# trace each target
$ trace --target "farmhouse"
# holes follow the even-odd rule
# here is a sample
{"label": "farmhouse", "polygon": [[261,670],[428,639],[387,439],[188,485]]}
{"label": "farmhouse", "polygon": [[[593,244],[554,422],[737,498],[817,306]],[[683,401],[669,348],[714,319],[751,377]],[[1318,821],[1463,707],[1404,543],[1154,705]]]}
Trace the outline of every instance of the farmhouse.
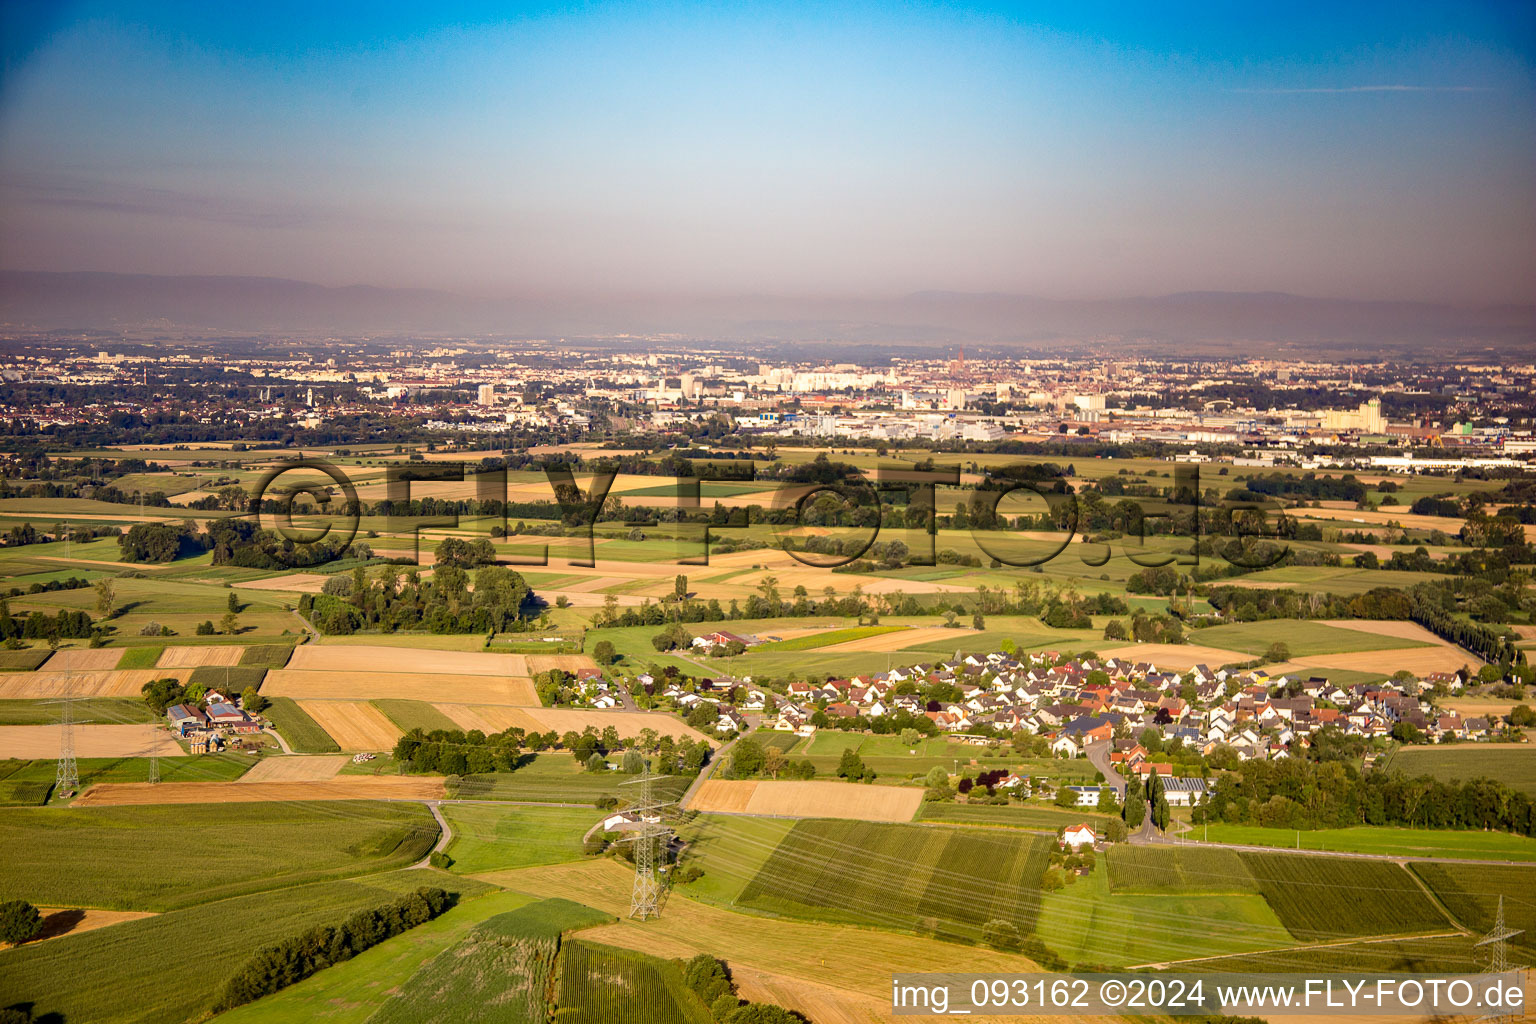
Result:
{"label": "farmhouse", "polygon": [[178,704],[167,708],[166,715],[171,728],[184,737],[207,730],[209,722],[208,716],[196,705]]}
{"label": "farmhouse", "polygon": [[1097,843],[1098,838],[1094,830],[1085,823],[1079,823],[1065,829],[1062,834],[1061,845],[1065,848],[1079,850],[1085,847],[1092,847]]}

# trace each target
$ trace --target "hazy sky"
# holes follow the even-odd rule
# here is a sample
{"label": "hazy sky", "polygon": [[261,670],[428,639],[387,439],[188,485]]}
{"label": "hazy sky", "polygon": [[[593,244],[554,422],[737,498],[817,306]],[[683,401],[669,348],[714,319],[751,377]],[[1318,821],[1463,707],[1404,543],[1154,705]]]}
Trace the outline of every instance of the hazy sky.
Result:
{"label": "hazy sky", "polygon": [[1154,4],[1137,14],[1114,6],[828,5],[418,5],[434,11],[391,10],[389,4],[65,4],[42,18],[4,0],[5,75],[0,90],[0,265],[4,268],[273,275],[337,284],[421,285],[472,292],[893,294],[930,288],[1098,298],[1199,289],[1291,291],[1310,295],[1530,302],[1536,275],[1536,17],[1531,4]]}

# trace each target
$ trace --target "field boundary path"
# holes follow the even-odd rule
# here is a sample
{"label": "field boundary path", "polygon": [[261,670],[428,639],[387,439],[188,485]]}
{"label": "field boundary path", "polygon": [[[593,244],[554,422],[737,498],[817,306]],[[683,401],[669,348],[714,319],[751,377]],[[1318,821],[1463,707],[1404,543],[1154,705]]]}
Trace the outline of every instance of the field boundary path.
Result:
{"label": "field boundary path", "polygon": [[440,811],[440,801],[429,800],[424,803],[440,827],[440,837],[434,846],[422,860],[414,864],[410,865],[408,869],[422,869],[431,867],[431,859],[434,854],[444,851],[454,838],[451,827]]}

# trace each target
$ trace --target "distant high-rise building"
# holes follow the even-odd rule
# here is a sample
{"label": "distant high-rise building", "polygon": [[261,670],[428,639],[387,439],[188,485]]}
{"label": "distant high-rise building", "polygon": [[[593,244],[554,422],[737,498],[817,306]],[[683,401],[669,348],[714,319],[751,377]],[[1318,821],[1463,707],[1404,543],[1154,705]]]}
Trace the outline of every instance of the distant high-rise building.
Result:
{"label": "distant high-rise building", "polygon": [[496,400],[496,390],[494,384],[480,384],[477,392],[478,400],[478,404],[484,407],[489,407],[494,405]]}

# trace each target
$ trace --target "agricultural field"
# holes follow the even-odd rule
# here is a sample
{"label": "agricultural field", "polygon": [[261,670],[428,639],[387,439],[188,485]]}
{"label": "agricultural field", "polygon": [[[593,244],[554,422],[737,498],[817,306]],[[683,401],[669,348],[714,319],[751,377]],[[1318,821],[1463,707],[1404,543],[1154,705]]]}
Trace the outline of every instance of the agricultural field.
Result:
{"label": "agricultural field", "polygon": [[1524,861],[1536,861],[1536,839],[1500,832],[1412,829],[1383,826],[1356,826],[1351,828],[1295,831],[1284,829],[1219,824],[1197,829],[1193,837],[1204,840],[1208,833],[1210,842],[1307,850],[1374,854],[1403,857],[1438,857]]}
{"label": "agricultural field", "polygon": [[454,721],[446,716],[433,705],[422,700],[374,700],[373,705],[381,712],[403,733],[419,728],[428,733],[437,730],[452,731],[460,728]]}
{"label": "agricultural field", "polygon": [[425,808],[414,804],[299,804],[265,803],[253,805],[200,804],[195,806],[74,808],[66,812],[50,809],[11,809],[0,815],[0,841],[8,852],[6,870],[0,880],[0,899],[23,898],[41,905],[165,911],[218,899],[324,879],[406,866],[423,857],[438,837],[437,825]]}
{"label": "agricultural field", "polygon": [[605,813],[592,808],[494,806],[467,804],[447,804],[441,809],[454,837],[446,852],[453,858],[452,870],[457,873],[471,874],[577,860],[583,856],[582,838]]}
{"label": "agricultural field", "polygon": [[1037,935],[1046,945],[1070,964],[1128,967],[1166,960],[1224,955],[1286,946],[1294,940],[1262,896],[1254,893],[1182,893],[1171,891],[1148,894],[1115,892],[1102,860],[1089,875],[1079,877],[1059,891],[1044,894]]}
{"label": "agricultural field", "polygon": [[826,781],[768,781],[709,779],[698,789],[689,805],[689,810],[809,818],[843,818],[867,821],[907,822],[912,820],[922,800],[922,791],[915,788],[880,787],[853,783]]}
{"label": "agricultural field", "polygon": [[1304,943],[1356,937],[1453,932],[1454,926],[1436,906],[1404,866],[1388,861],[1318,857],[1244,852],[1240,856],[1253,875],[1261,894],[1290,934]]}
{"label": "agricultural field", "polygon": [[1310,620],[1271,620],[1259,622],[1232,624],[1190,631],[1190,643],[1227,649],[1242,653],[1241,661],[1262,656],[1272,643],[1281,642],[1288,647],[1293,658],[1334,655],[1383,650],[1404,650],[1429,646],[1425,641],[1337,627]]}
{"label": "agricultural field", "polygon": [[157,785],[142,783],[91,786],[73,801],[73,806],[115,806],[180,805],[231,802],[240,803],[392,800],[421,801],[440,799],[445,795],[441,778],[349,775],[318,781],[232,782],[191,782]]}
{"label": "agricultural field", "polygon": [[677,963],[632,951],[572,939],[561,945],[561,977],[554,1024],[610,1024],[630,1018],[641,1007],[647,1024],[713,1024],[714,1016],[696,993],[687,987]]}
{"label": "agricultural field", "polygon": [[327,732],[292,698],[268,695],[270,703],[263,715],[295,752],[302,753],[326,753],[339,752],[340,748]]}
{"label": "agricultural field", "polygon": [[264,757],[238,780],[243,784],[301,781],[320,781],[334,778],[345,764],[351,760],[344,755],[297,755]]}
{"label": "agricultural field", "polygon": [[1064,827],[1079,823],[1086,823],[1099,830],[1108,817],[1086,808],[1059,808],[1046,803],[995,805],[979,803],[961,803],[940,801],[923,803],[918,811],[917,820],[962,825],[982,825],[1054,832]]}
{"label": "agricultural field", "polygon": [[1033,932],[1041,903],[1037,882],[1045,868],[1048,849],[1045,839],[1001,832],[816,820],[799,822],[782,840],[737,898],[740,907],[797,918],[878,926],[975,941],[985,921],[1000,918],[1012,922],[1023,936]]}
{"label": "agricultural field", "polygon": [[322,728],[342,751],[385,751],[392,750],[402,731],[381,711],[370,703],[361,701],[301,700],[296,702],[299,708]]}
{"label": "agricultural field", "polygon": [[[625,798],[628,791],[620,785],[635,778],[618,772],[589,772],[567,752],[545,752],[530,756],[516,771],[464,776],[455,795],[463,799],[524,801],[579,804],[590,808],[596,799],[606,796]],[[658,784],[657,789],[671,798],[677,798],[692,779],[675,777]]]}
{"label": "agricultural field", "polygon": [[[72,718],[75,723],[127,724],[156,722],[160,719],[142,699],[128,698],[86,698],[72,701]],[[0,725],[12,726],[27,725],[50,725],[60,721],[61,707],[57,702],[40,699],[0,700]],[[0,756],[6,752],[0,747]]]}
{"label": "agricultural field", "polygon": [[1536,747],[1524,744],[1469,744],[1400,747],[1379,767],[1383,770],[1398,772],[1410,777],[1427,775],[1444,782],[1463,781],[1481,777],[1495,779],[1512,788],[1528,795],[1536,795]]}
{"label": "agricultural field", "polygon": [[862,626],[819,631],[786,639],[763,643],[754,649],[759,652],[777,652],[821,649],[894,632],[905,632],[905,626]]}
{"label": "agricultural field", "polygon": [[547,991],[556,971],[555,962],[562,932],[611,922],[611,916],[565,899],[540,901],[484,920],[455,944],[422,965],[370,1019],[375,1024],[403,1024],[450,1015],[452,1020],[466,1024],[542,1024],[547,1018]]}
{"label": "agricultural field", "polygon": [[1240,855],[1235,851],[1195,846],[1163,847],[1116,844],[1107,853],[1109,889],[1114,893],[1260,893],[1258,881]]}
{"label": "agricultural field", "polygon": [[[0,1005],[31,1004],[38,1019],[58,1013],[67,1021],[90,1021],[94,1024],[180,1024],[206,1016],[224,983],[258,948],[287,939],[315,926],[337,924],[356,911],[377,906],[427,883],[468,897],[490,891],[485,884],[436,872],[392,871],[351,879],[297,885],[202,904],[0,953]],[[186,984],[188,963],[197,963],[202,983]],[[208,927],[210,918],[217,919],[219,927]],[[158,951],[156,956],[144,956],[145,949]]]}
{"label": "agricultural field", "polygon": [[[167,728],[157,724],[85,724],[72,726],[72,733],[76,755],[83,758],[144,757],[175,758],[185,756],[186,752]],[[57,725],[0,725],[0,754],[8,758],[27,759],[59,756],[62,727]]]}
{"label": "agricultural field", "polygon": [[1501,865],[1464,865],[1422,862],[1415,862],[1409,867],[1429,888],[1455,919],[1475,934],[1485,934],[1493,929],[1499,902],[1502,897],[1507,927],[1524,931],[1513,943],[1525,951],[1520,958],[1527,961],[1536,951],[1536,867]]}

